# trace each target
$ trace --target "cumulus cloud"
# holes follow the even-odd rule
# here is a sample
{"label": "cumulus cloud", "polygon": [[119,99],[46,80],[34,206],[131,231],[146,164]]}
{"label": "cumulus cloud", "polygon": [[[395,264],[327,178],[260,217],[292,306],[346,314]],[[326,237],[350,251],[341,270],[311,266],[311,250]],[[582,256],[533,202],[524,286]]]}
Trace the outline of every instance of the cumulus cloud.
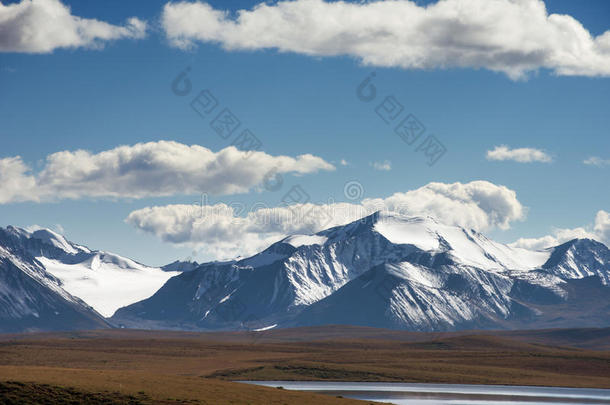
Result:
{"label": "cumulus cloud", "polygon": [[594,227],[594,231],[599,240],[603,242],[608,245],[610,245],[610,213],[603,210],[599,210],[596,216]]}
{"label": "cumulus cloud", "polygon": [[0,159],[0,204],[11,202],[17,202],[32,200],[31,192],[35,189],[36,181],[34,177],[29,173],[30,169],[22,160],[20,156]]}
{"label": "cumulus cloud", "polygon": [[206,2],[170,2],[165,5],[162,14],[162,26],[170,43],[179,48],[191,48],[198,42],[218,43],[228,50],[249,50],[272,49],[315,56],[351,55],[367,65],[416,69],[461,67],[466,68],[482,68],[505,73],[515,79],[524,77],[528,72],[544,68],[561,75],[610,76],[610,31],[594,37],[579,21],[568,15],[548,14],[543,0],[444,0],[425,6],[419,6],[412,0],[398,0],[359,2],[312,0],[295,0],[268,3],[262,2],[249,10],[239,10],[233,15],[226,11],[215,9]]}
{"label": "cumulus cloud", "polygon": [[159,141],[119,147],[95,154],[85,150],[57,152],[47,156],[44,167],[35,174],[18,156],[0,159],[0,203],[27,201],[42,201],[90,197],[97,198],[137,198],[205,193],[216,195],[244,193],[254,188],[263,186],[268,173],[279,174],[293,173],[299,175],[325,170],[334,170],[333,166],[319,157],[307,154],[294,157],[269,155],[263,152],[241,151],[232,146],[215,152],[198,145],[187,145],[170,141]]}
{"label": "cumulus cloud", "polygon": [[520,238],[510,246],[520,247],[537,250],[555,246],[573,239],[580,238],[594,239],[610,246],[610,214],[603,210],[597,212],[593,226],[580,227],[569,229],[557,229],[553,230],[552,234],[537,238]]}
{"label": "cumulus cloud", "polygon": [[98,48],[108,41],[126,38],[139,39],[146,35],[146,22],[134,17],[128,19],[124,25],[115,25],[94,19],[82,18],[71,14],[71,9],[57,0],[22,0],[21,2],[7,5],[0,4],[0,52],[47,53],[59,48],[75,48],[79,47]]}
{"label": "cumulus cloud", "polygon": [[375,170],[382,171],[390,171],[392,167],[391,166],[391,162],[388,160],[386,160],[382,162],[375,162],[371,163],[371,165]]}
{"label": "cumulus cloud", "polygon": [[[290,234],[311,233],[334,226],[346,224],[377,211],[391,211],[406,215],[431,216],[444,223],[452,224],[483,231],[496,227],[507,229],[511,222],[524,219],[526,212],[513,190],[485,181],[475,181],[468,183],[430,183],[420,188],[401,193],[396,193],[387,198],[365,199],[359,203],[294,204],[287,206],[268,207],[259,203],[246,208],[242,204],[190,205],[173,205],[148,207],[131,212],[125,221],[141,230],[155,235],[167,242],[199,248],[214,258],[226,258],[254,253]],[[247,211],[246,215],[239,214]]]}
{"label": "cumulus cloud", "polygon": [[487,151],[486,156],[487,160],[504,161],[508,160],[523,163],[539,162],[548,163],[552,161],[552,158],[548,154],[541,150],[533,148],[518,148],[512,149],[505,145],[497,146],[492,150]]}
{"label": "cumulus cloud", "polygon": [[610,166],[610,159],[604,159],[599,157],[593,156],[592,156],[583,161],[584,164],[589,165],[600,167]]}

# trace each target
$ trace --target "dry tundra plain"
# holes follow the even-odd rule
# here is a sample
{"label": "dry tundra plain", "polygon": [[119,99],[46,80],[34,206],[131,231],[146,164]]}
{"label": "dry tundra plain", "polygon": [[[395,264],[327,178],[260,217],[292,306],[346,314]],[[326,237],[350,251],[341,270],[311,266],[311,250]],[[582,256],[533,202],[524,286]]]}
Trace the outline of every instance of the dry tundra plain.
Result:
{"label": "dry tundra plain", "polygon": [[0,335],[0,403],[141,404],[363,404],[368,402],[248,385],[234,381],[240,380],[310,380],[422,382],[531,385],[610,388],[610,329],[575,329],[501,332],[477,331],[454,333],[415,333],[356,327],[329,326],[252,332],[189,333],[185,332],[117,330]]}

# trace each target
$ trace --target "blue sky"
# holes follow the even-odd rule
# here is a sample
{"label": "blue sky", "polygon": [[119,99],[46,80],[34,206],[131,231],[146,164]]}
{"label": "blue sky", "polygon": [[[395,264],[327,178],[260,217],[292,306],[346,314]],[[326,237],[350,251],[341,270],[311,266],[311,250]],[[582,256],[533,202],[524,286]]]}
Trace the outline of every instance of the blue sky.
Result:
{"label": "blue sky", "polygon": [[[357,57],[308,55],[272,50],[227,50],[213,42],[200,42],[187,51],[171,45],[159,21],[165,2],[88,2],[64,1],[74,15],[119,25],[132,15],[149,22],[147,38],[110,40],[101,49],[59,48],[47,53],[4,52],[0,54],[0,134],[3,146],[0,158],[19,156],[36,171],[42,169],[46,156],[59,151],[84,149],[96,154],[123,145],[170,140],[188,145],[199,144],[216,152],[228,146],[189,106],[189,98],[172,94],[171,82],[188,65],[191,69],[189,76],[195,90],[209,88],[223,106],[227,107],[263,141],[262,151],[270,155],[297,156],[308,152],[337,167],[303,175],[285,174],[283,187],[277,191],[255,190],[241,194],[209,196],[210,204],[238,201],[250,206],[260,202],[276,207],[289,187],[299,183],[311,196],[312,202],[349,201],[343,192],[346,181],[358,181],[363,187],[363,198],[381,198],[425,186],[429,182],[460,183],[483,180],[512,189],[527,212],[526,219],[512,221],[509,229],[488,228],[485,233],[502,242],[512,242],[521,237],[541,237],[558,228],[592,227],[597,212],[610,209],[609,165],[587,165],[582,162],[593,156],[610,160],[610,78],[606,76],[563,76],[544,66],[518,80],[484,68],[407,68],[364,65]],[[193,247],[171,244],[124,221],[131,212],[145,207],[192,203],[200,197],[192,193],[130,199],[89,197],[37,202],[28,201],[0,204],[1,225],[61,227],[69,239],[92,247],[115,252],[155,266],[192,255]],[[374,113],[379,100],[391,94],[446,146],[447,152],[434,166],[428,166],[424,156],[405,143]],[[582,2],[548,0],[547,12],[574,16],[594,36],[609,30],[610,4],[605,0]],[[551,162],[488,161],[486,153],[498,145],[542,150],[552,157]],[[378,99],[366,104],[356,97],[356,86],[374,70]],[[255,1],[230,1],[231,11],[254,6]],[[391,161],[391,171],[374,170],[372,163]],[[212,8],[226,9],[228,2],[210,1]],[[196,260],[211,258],[207,253],[197,252]]]}

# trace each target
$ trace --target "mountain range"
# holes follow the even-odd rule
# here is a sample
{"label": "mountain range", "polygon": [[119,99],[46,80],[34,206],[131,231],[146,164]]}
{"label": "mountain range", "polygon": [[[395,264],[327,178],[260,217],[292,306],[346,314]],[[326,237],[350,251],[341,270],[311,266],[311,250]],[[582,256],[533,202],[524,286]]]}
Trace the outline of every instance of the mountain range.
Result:
{"label": "mountain range", "polygon": [[516,248],[492,241],[477,231],[442,224],[429,217],[411,217],[379,212],[351,223],[308,235],[292,235],[277,242],[252,257],[222,262],[203,263],[175,262],[161,268],[148,267],[117,255],[80,246],[49,230],[27,231],[12,227],[0,230],[0,331],[119,327],[157,329],[205,330],[264,330],[272,328],[332,324],[346,324],[422,331],[564,327],[610,326],[610,251],[604,244],[590,239],[575,239],[561,245],[538,251]]}

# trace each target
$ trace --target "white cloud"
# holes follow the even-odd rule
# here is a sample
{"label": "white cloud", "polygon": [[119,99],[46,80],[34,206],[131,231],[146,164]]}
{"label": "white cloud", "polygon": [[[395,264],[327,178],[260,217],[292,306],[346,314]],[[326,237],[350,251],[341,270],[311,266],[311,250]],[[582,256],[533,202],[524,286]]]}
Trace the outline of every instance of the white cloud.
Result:
{"label": "white cloud", "polygon": [[370,164],[375,170],[382,171],[390,171],[391,169],[391,162],[388,160],[386,160],[382,162],[374,162]]}
{"label": "white cloud", "polygon": [[490,160],[502,161],[509,160],[521,163],[539,162],[548,163],[552,161],[552,158],[548,154],[541,150],[533,148],[518,148],[512,149],[507,146],[503,145],[501,146],[496,146],[493,150],[487,151],[486,158]]}
{"label": "white cloud", "polygon": [[57,0],[22,0],[21,2],[7,5],[0,4],[0,52],[47,53],[59,48],[75,48],[79,47],[98,48],[108,41],[126,38],[138,39],[145,37],[147,26],[146,22],[134,17],[128,19],[125,25],[120,26],[93,19],[82,18],[71,14],[71,9]]}
{"label": "white cloud", "polygon": [[594,227],[594,231],[599,240],[603,242],[608,245],[610,245],[610,213],[603,210],[599,210],[596,216]]}
{"label": "white cloud", "polygon": [[281,52],[292,52],[315,56],[351,55],[367,65],[416,69],[461,67],[466,68],[482,68],[505,73],[514,79],[523,77],[528,73],[544,67],[560,75],[610,76],[610,31],[595,37],[570,15],[548,14],[543,0],[444,0],[425,6],[418,6],[414,1],[402,0],[359,2],[312,0],[293,0],[258,4],[250,10],[239,10],[233,15],[226,11],[216,9],[204,2],[172,2],[165,5],[162,14],[162,25],[171,44],[181,48],[191,48],[198,42],[220,43],[227,50],[247,50],[276,49]]}
{"label": "white cloud", "polygon": [[591,165],[601,167],[610,166],[610,159],[603,159],[599,157],[593,156],[592,156],[583,161],[583,163],[587,165]]}
{"label": "white cloud", "polygon": [[0,204],[11,202],[18,202],[32,200],[32,192],[36,186],[36,181],[34,177],[29,174],[29,168],[25,165],[20,156],[0,159]]}
{"label": "white cloud", "polygon": [[[251,254],[288,235],[298,233],[310,233],[351,222],[379,210],[385,210],[410,215],[431,216],[442,222],[482,230],[498,227],[504,229],[508,228],[511,222],[524,219],[526,210],[517,199],[514,190],[485,181],[475,181],[468,183],[430,183],[418,189],[395,194],[387,198],[366,199],[359,203],[297,204],[289,206],[267,207],[262,204],[256,204],[250,209],[241,205],[173,205],[148,207],[131,212],[125,221],[143,231],[153,234],[170,243],[191,246],[204,251],[210,256],[218,259]],[[237,212],[247,211],[247,215],[239,216]]]}
{"label": "white cloud", "polygon": [[343,159],[341,159],[340,162],[341,165],[344,166],[348,166],[349,164],[349,162],[347,160]]}
{"label": "white cloud", "polygon": [[55,223],[54,228],[59,234],[64,235],[65,235],[65,228],[60,224],[56,224]]}
{"label": "white cloud", "polygon": [[325,170],[333,170],[334,166],[315,156],[306,154],[294,157],[269,155],[263,152],[243,152],[231,146],[216,152],[198,145],[187,145],[170,141],[159,141],[119,147],[95,154],[84,150],[58,152],[47,156],[44,166],[38,173],[32,174],[30,168],[18,157],[0,159],[0,203],[27,201],[42,201],[87,198],[140,198],[156,196],[185,195],[203,193],[222,195],[244,193],[263,184],[267,173],[284,174],[305,174]]}
{"label": "white cloud", "polygon": [[510,246],[521,247],[531,249],[541,249],[558,245],[576,238],[584,238],[593,239],[601,242],[610,245],[610,214],[604,210],[600,210],[596,216],[594,226],[580,227],[569,229],[557,229],[553,230],[552,234],[537,238],[520,238]]}

